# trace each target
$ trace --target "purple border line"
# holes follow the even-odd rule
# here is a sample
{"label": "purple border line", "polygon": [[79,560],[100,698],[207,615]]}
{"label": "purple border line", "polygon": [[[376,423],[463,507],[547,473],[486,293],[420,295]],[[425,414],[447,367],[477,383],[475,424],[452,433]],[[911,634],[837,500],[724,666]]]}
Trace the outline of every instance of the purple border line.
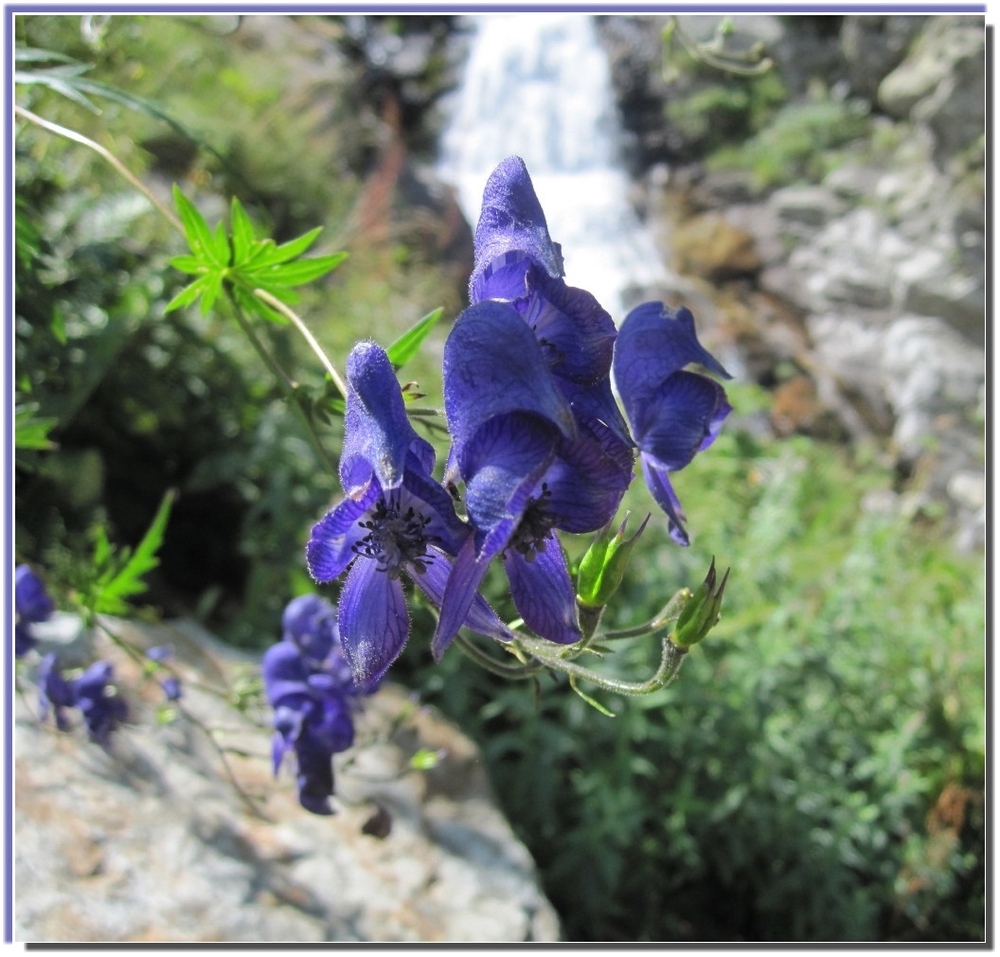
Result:
{"label": "purple border line", "polygon": [[7,166],[4,187],[5,207],[7,211],[5,235],[7,253],[4,264],[4,314],[5,350],[4,373],[4,504],[7,533],[4,549],[4,575],[3,594],[5,650],[4,655],[4,672],[7,683],[4,714],[4,942],[12,943],[13,899],[13,719],[14,675],[12,622],[13,614],[12,592],[13,570],[13,327],[13,269],[12,265],[14,224],[13,203],[13,14],[5,17],[6,27],[4,88],[5,94],[5,116],[4,143]]}
{"label": "purple border line", "polygon": [[508,3],[430,3],[426,4],[388,3],[323,4],[311,3],[283,6],[268,4],[208,4],[186,3],[156,5],[55,3],[51,4],[6,4],[8,14],[51,13],[126,13],[145,14],[168,13],[278,13],[292,15],[302,13],[356,13],[361,14],[412,13],[466,14],[500,12],[646,13],[651,14],[683,13],[734,14],[744,11],[752,13],[801,13],[824,14],[859,13],[987,13],[987,3],[826,3],[753,3],[748,0],[735,0],[729,4],[665,3],[610,4],[597,2],[544,3],[520,5]]}

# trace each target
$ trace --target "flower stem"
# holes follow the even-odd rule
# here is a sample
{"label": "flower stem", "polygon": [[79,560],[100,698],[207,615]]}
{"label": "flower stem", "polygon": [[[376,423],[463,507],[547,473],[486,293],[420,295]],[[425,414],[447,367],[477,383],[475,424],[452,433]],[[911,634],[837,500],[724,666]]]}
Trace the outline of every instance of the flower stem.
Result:
{"label": "flower stem", "polygon": [[337,468],[324,449],[312,423],[295,394],[297,386],[287,375],[258,336],[233,296],[228,298],[233,306],[238,324],[278,382],[287,400],[299,419],[318,458],[331,475],[337,475]]}
{"label": "flower stem", "polygon": [[469,657],[485,669],[498,676],[513,680],[526,679],[532,677],[542,670],[542,666],[533,662],[527,664],[511,665],[497,660],[463,636],[458,634],[455,639],[455,644]]}
{"label": "flower stem", "polygon": [[180,234],[184,235],[183,227],[173,213],[156,198],[146,185],[139,180],[121,161],[105,148],[82,134],[45,119],[22,107],[14,105],[15,112],[24,119],[48,131],[82,144],[96,152],[119,172],[131,185],[145,196],[153,206]]}
{"label": "flower stem", "polygon": [[623,629],[619,629],[603,632],[598,636],[600,640],[614,640],[645,636],[659,629],[677,618],[692,593],[688,588],[681,588],[669,601],[650,621],[641,625]]}
{"label": "flower stem", "polygon": [[316,339],[300,317],[284,303],[266,291],[258,288],[253,290],[253,294],[292,322],[311,348],[340,392],[343,398],[347,399],[347,389],[346,385]]}

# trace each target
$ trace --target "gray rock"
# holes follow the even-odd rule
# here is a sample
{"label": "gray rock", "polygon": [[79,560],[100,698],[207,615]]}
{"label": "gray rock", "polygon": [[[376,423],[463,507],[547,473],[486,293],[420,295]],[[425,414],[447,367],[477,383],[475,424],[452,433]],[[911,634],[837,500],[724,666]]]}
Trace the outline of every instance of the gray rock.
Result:
{"label": "gray rock", "polygon": [[841,32],[842,53],[847,64],[849,81],[854,92],[872,101],[876,98],[880,82],[903,60],[913,40],[928,18],[919,16],[879,15],[850,15],[844,17]]}
{"label": "gray rock", "polygon": [[815,227],[821,226],[831,219],[843,213],[846,209],[846,203],[831,190],[822,186],[793,186],[777,190],[769,197],[769,203],[783,220]]}
{"label": "gray rock", "polygon": [[[33,693],[18,700],[14,732],[16,873],[15,938],[21,942],[87,941],[248,942],[499,942],[557,940],[559,919],[540,891],[532,860],[496,807],[474,745],[457,730],[390,684],[371,697],[358,722],[358,744],[337,760],[338,813],[330,817],[312,816],[297,804],[293,776],[286,767],[276,782],[270,774],[268,712],[238,713],[224,698],[242,674],[253,675],[257,659],[225,649],[189,622],[155,628],[112,621],[114,631],[140,647],[169,643],[185,687],[182,708],[214,730],[213,741],[226,749],[231,781],[214,745],[189,716],[158,726],[152,715],[164,698],[156,682],[143,681],[141,666],[99,638],[92,653],[113,661],[118,682],[130,705],[131,723],[114,734],[107,752],[86,740],[79,729],[67,735],[39,725],[33,716]],[[438,753],[439,765],[427,772],[412,771],[408,760],[419,748]],[[365,826],[376,814],[391,826],[385,837],[375,828]]]}
{"label": "gray rock", "polygon": [[878,103],[885,111],[896,118],[908,118],[916,105],[922,100],[934,94],[942,84],[947,83],[957,64],[969,58],[982,56],[984,37],[984,23],[981,17],[942,16],[931,18],[928,26],[915,43],[912,50],[905,60],[883,80],[878,89]]}

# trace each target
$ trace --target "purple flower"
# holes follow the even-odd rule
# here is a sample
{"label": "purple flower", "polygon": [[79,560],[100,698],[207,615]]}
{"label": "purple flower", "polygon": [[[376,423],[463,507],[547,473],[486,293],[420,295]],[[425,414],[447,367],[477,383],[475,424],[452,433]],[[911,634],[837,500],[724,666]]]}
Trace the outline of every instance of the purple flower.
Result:
{"label": "purple flower", "polygon": [[[272,757],[275,775],[288,751],[295,753],[298,794],[301,805],[314,814],[333,814],[329,799],[334,792],[332,755],[350,747],[354,742],[353,701],[360,692],[347,666],[336,623],[336,609],[320,597],[309,595],[294,599],[286,608],[283,618],[284,638],[265,652],[262,664],[265,693],[274,711]],[[315,656],[316,650],[322,650],[322,656]]]}
{"label": "purple flower", "polygon": [[181,680],[175,676],[168,676],[160,681],[160,685],[168,701],[177,701],[183,696],[183,690]]}
{"label": "purple flower", "polygon": [[81,712],[90,738],[102,746],[107,744],[111,733],[127,716],[127,705],[110,684],[113,676],[113,666],[109,663],[101,661],[93,663],[81,676],[68,681],[61,675],[55,654],[48,654],[43,660],[39,675],[40,703],[40,716],[44,721],[51,706],[58,729],[66,732],[71,727],[65,710],[76,706]]}
{"label": "purple flower", "polygon": [[15,635],[15,657],[22,657],[35,646],[36,642],[31,625],[48,619],[54,611],[54,604],[40,579],[28,565],[19,565],[15,571],[15,604],[16,612]]}
{"label": "purple flower", "polygon": [[464,543],[446,587],[433,649],[439,658],[453,637],[491,561],[500,556],[509,580],[512,598],[525,623],[538,635],[558,643],[573,643],[581,637],[576,614],[575,592],[555,530],[579,533],[601,529],[612,518],[631,479],[632,452],[602,421],[578,419],[549,366],[542,345],[512,306],[497,301],[482,301],[461,313],[445,345],[444,366],[445,409],[453,441],[447,473],[459,476],[466,484],[466,506],[476,534]]}
{"label": "purple flower", "polygon": [[727,415],[733,410],[721,385],[704,376],[684,368],[694,362],[727,379],[732,377],[698,341],[691,312],[682,306],[675,313],[657,301],[638,306],[625,318],[615,344],[613,366],[615,381],[640,455],[643,473],[649,490],[668,517],[670,534],[682,546],[690,542],[682,524],[686,519],[668,475],[688,465],[698,451],[705,449],[715,440]]}
{"label": "purple flower", "polygon": [[[409,634],[409,621],[401,579],[404,574],[415,582],[434,604],[439,606],[452,565],[451,560],[471,531],[456,515],[450,495],[431,475],[435,459],[434,449],[414,432],[407,418],[400,389],[387,354],[373,342],[361,342],[352,350],[347,363],[348,389],[340,477],[346,496],[313,527],[306,551],[309,569],[316,582],[330,582],[347,571],[339,602],[338,623],[342,644],[356,681],[366,689],[375,686],[402,650]],[[508,639],[511,634],[479,596],[471,600],[462,623],[491,637]]]}

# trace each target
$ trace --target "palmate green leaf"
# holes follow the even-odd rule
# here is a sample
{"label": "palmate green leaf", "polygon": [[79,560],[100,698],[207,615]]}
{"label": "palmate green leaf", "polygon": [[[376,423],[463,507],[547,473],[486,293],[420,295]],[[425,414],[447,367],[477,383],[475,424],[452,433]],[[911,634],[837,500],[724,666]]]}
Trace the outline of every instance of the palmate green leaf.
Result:
{"label": "palmate green leaf", "polygon": [[398,370],[415,356],[424,340],[437,323],[443,313],[444,309],[440,307],[421,319],[394,342],[387,350],[387,354],[394,368]]}
{"label": "palmate green leaf", "polygon": [[283,263],[303,254],[315,241],[322,231],[322,227],[317,227],[297,238],[280,245],[275,245],[262,261],[257,261],[254,265],[267,265]]}
{"label": "palmate green leaf", "polygon": [[169,260],[169,264],[180,271],[190,274],[197,275],[207,272],[208,267],[200,257],[193,255],[182,255],[174,257]]}
{"label": "palmate green leaf", "polygon": [[92,611],[98,614],[121,614],[128,610],[126,599],[144,592],[148,586],[142,578],[159,565],[158,551],[162,544],[171,509],[176,496],[176,490],[169,490],[165,495],[151,525],[133,553],[123,552],[125,563],[116,569],[113,565],[114,555],[103,528],[99,529],[98,540],[95,550],[94,565],[111,564],[107,574],[103,576],[93,597]]}

